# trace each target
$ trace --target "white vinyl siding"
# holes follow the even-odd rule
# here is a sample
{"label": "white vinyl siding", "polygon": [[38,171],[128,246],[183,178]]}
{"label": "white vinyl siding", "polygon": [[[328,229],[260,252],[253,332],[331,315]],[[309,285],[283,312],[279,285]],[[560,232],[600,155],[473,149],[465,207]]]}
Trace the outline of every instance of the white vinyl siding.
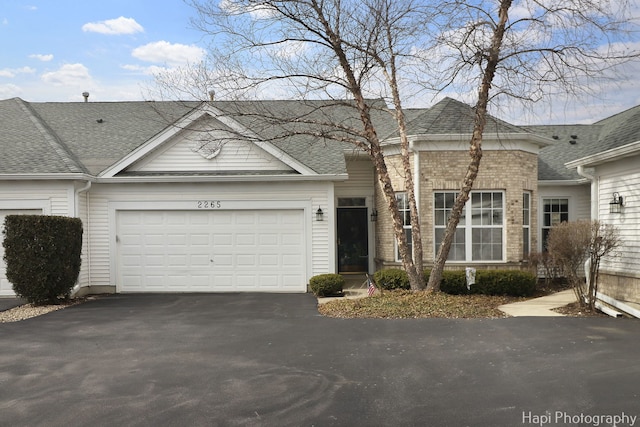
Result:
{"label": "white vinyl siding", "polygon": [[[128,168],[129,171],[152,172],[165,172],[169,171],[190,172],[208,171],[225,172],[234,172],[245,171],[249,172],[262,171],[291,171],[292,169],[283,162],[260,148],[252,142],[239,140],[227,134],[219,135],[215,131],[210,137],[207,132],[199,130],[180,132],[174,142],[168,143],[156,152],[152,152],[145,158]],[[212,144],[219,144],[220,150],[218,154],[210,159],[204,157],[194,150],[206,143],[208,139],[212,140]]]}
{"label": "white vinyl siding", "polygon": [[[602,270],[620,272],[624,275],[640,277],[640,172],[630,170],[623,174],[618,173],[600,177],[600,185],[598,209],[600,222],[611,224],[617,228],[621,237],[622,245],[612,256],[608,256],[603,259],[601,266]],[[609,204],[615,191],[625,199],[621,214],[609,213]],[[640,160],[636,157],[635,162]]]}

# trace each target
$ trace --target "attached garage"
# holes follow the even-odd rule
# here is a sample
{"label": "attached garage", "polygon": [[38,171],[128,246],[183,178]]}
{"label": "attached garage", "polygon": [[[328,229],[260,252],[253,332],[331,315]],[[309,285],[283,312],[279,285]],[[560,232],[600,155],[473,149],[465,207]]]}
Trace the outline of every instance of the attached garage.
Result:
{"label": "attached garage", "polygon": [[307,264],[304,209],[204,210],[116,210],[117,292],[306,292]]}

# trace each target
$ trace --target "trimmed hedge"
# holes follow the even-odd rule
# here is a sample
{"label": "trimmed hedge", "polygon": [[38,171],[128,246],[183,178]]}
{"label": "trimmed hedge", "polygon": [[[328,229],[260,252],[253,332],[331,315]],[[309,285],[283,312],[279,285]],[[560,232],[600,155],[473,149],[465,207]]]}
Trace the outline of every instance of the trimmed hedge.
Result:
{"label": "trimmed hedge", "polygon": [[384,269],[376,271],[373,276],[375,282],[378,287],[383,290],[391,290],[398,289],[409,290],[410,286],[407,273],[403,270],[389,268],[391,269]]}
{"label": "trimmed hedge", "polygon": [[320,274],[322,275],[317,275],[311,278],[309,282],[309,286],[314,295],[321,297],[335,295],[342,292],[345,284],[344,278],[338,274]]}
{"label": "trimmed hedge", "polygon": [[529,296],[536,290],[537,277],[530,272],[518,270],[476,270],[476,283],[472,285],[470,290],[467,289],[466,282],[466,275],[464,270],[444,270],[441,285],[441,291],[447,293],[456,295],[461,294],[507,295],[508,296]]}
{"label": "trimmed hedge", "polygon": [[[444,270],[440,288],[442,292],[455,295],[468,294],[502,295],[517,296],[529,296],[535,291],[537,279],[535,275],[527,271],[513,270],[476,270],[476,283],[468,290],[466,284],[466,275],[464,270]],[[403,289],[409,291],[410,285],[406,271],[399,269],[381,269],[374,274],[374,279],[378,287],[383,290]],[[425,284],[428,282],[431,270],[427,268],[424,272]]]}
{"label": "trimmed hedge", "polygon": [[71,291],[77,280],[81,264],[82,234],[82,222],[78,218],[38,215],[10,215],[5,218],[4,238],[3,245],[5,249],[6,277],[12,284],[16,295],[36,304],[55,303],[62,299],[68,299]]}

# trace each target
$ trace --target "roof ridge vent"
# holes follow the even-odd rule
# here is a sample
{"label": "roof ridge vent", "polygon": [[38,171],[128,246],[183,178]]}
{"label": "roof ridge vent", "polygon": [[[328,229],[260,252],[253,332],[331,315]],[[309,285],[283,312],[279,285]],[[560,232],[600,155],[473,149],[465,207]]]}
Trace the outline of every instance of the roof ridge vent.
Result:
{"label": "roof ridge vent", "polygon": [[84,96],[84,101],[85,103],[88,102],[89,94],[90,96],[89,92],[86,91],[82,93],[83,98]]}

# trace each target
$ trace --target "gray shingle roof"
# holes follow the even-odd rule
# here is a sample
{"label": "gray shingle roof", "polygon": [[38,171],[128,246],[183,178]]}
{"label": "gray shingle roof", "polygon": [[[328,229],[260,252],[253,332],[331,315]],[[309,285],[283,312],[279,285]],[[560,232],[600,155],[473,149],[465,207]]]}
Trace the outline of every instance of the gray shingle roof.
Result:
{"label": "gray shingle roof", "polygon": [[[343,101],[217,101],[208,103],[175,101],[149,102],[29,103],[16,98],[0,102],[0,174],[37,174],[88,173],[96,175],[117,162],[181,118],[202,106],[212,106],[253,132],[259,139],[270,143],[319,174],[340,174],[346,172],[344,150],[353,146],[335,140],[342,138],[362,138],[360,118],[353,105]],[[539,158],[539,180],[570,180],[579,178],[575,171],[563,166],[566,162],[640,140],[640,105],[591,125],[538,126],[518,127],[489,116],[485,131],[491,133],[521,133],[525,131],[557,139],[555,143],[542,149]],[[469,134],[473,131],[474,111],[470,106],[450,98],[446,98],[429,109],[405,109],[409,134]],[[371,100],[371,114],[381,139],[397,137],[397,126],[382,100]],[[340,123],[340,130],[327,124]]]}
{"label": "gray shingle roof", "polygon": [[[475,110],[466,104],[451,98],[445,98],[430,108],[425,110],[407,124],[409,134],[413,134],[417,135],[422,134],[473,134],[475,115]],[[523,133],[523,129],[488,115],[485,130],[486,133]]]}
{"label": "gray shingle roof", "polygon": [[36,174],[59,173],[81,173],[85,171],[71,153],[46,126],[28,104],[18,98],[0,101],[0,162],[0,174]]}
{"label": "gray shingle roof", "polygon": [[86,168],[92,174],[97,174],[118,161],[191,110],[197,103],[186,104],[181,102],[73,102],[71,103],[29,103],[31,107]]}
{"label": "gray shingle roof", "polygon": [[539,156],[539,180],[562,180],[581,179],[574,169],[566,169],[565,163],[625,145],[640,140],[640,105],[630,109],[590,125],[573,125],[531,126],[526,129],[532,132],[556,139],[556,143],[542,149]]}
{"label": "gray shingle roof", "polygon": [[592,145],[597,141],[602,127],[598,125],[552,125],[550,126],[531,126],[526,128],[531,132],[554,139],[555,143],[541,149],[539,156],[539,169],[538,174],[540,180],[575,180],[581,178],[574,169],[567,169],[564,165],[568,162],[587,155],[590,153]]}

